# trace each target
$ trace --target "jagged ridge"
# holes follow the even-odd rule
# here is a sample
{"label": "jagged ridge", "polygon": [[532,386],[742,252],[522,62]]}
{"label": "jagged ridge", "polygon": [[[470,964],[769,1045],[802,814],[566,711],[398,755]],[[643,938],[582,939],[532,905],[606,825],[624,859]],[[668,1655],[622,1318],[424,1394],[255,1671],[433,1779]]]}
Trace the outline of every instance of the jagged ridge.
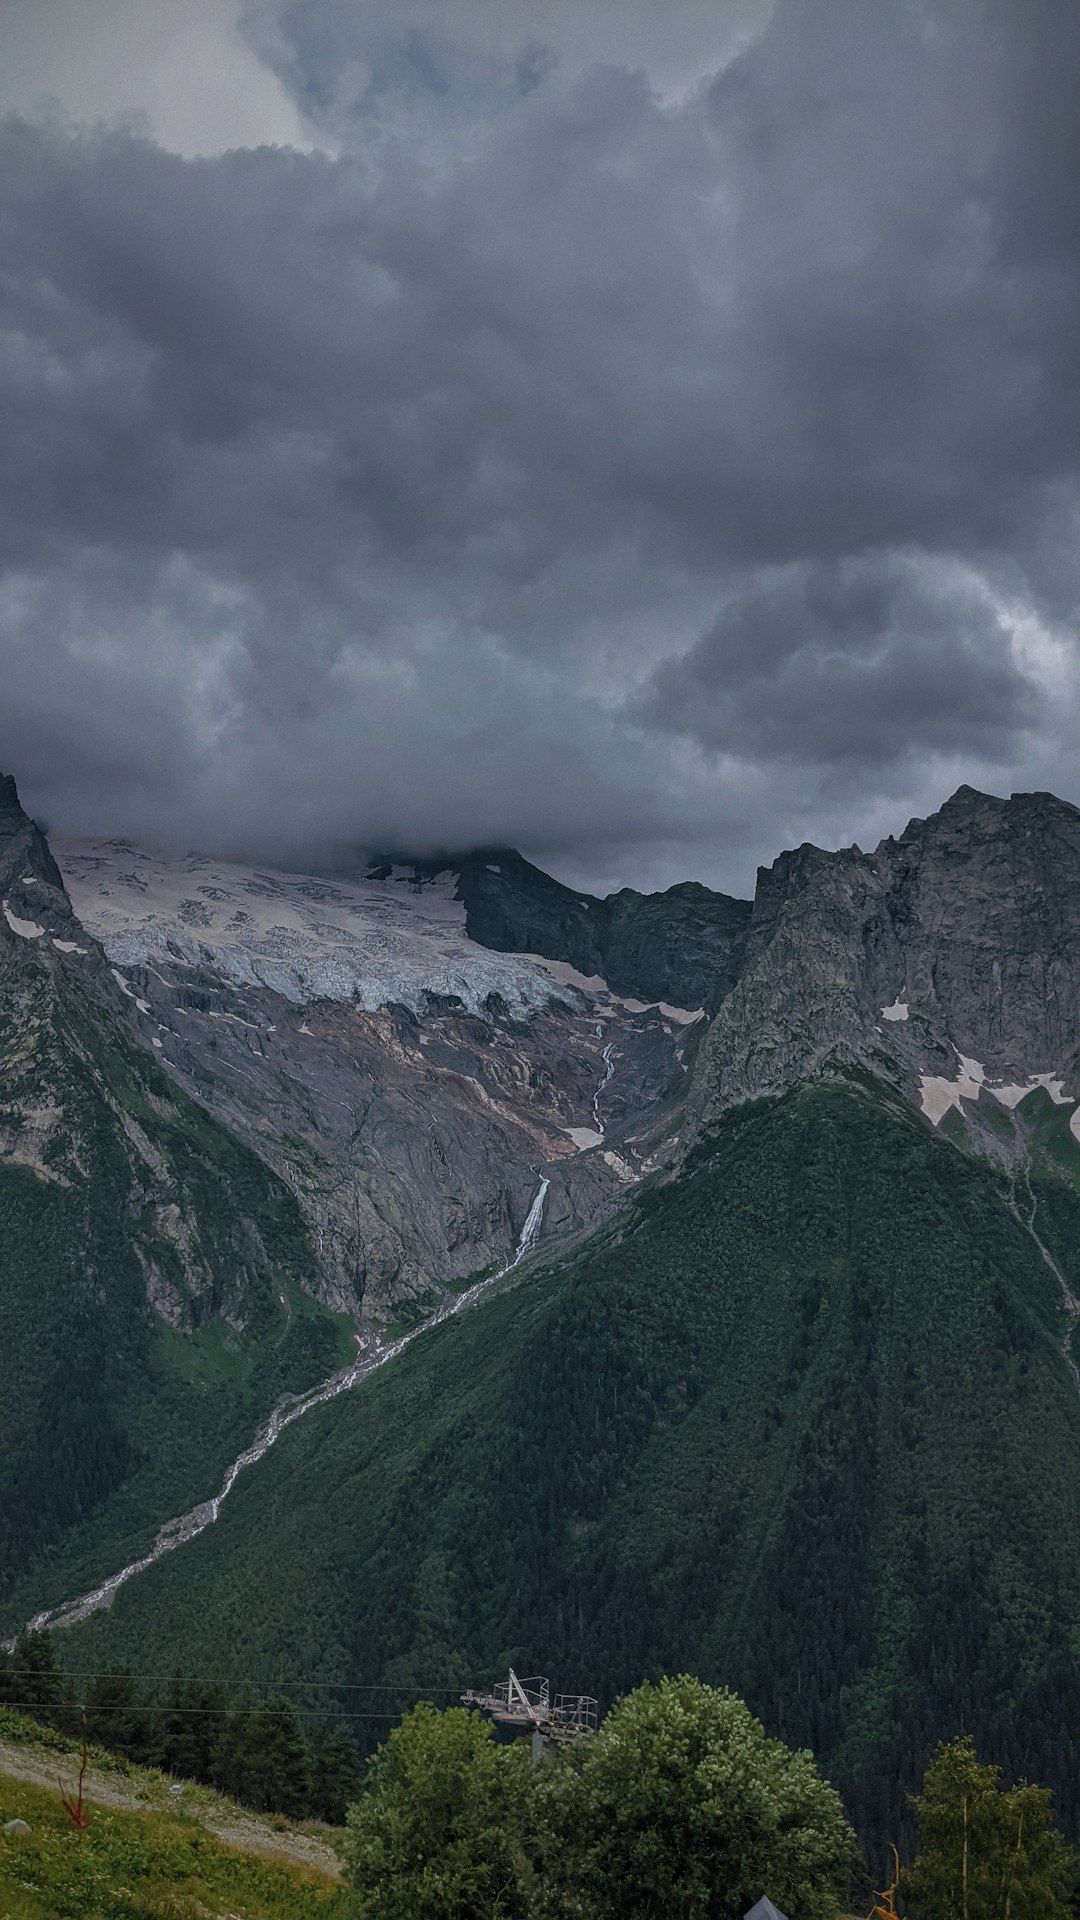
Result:
{"label": "jagged ridge", "polygon": [[780,1092],[831,1064],[863,1065],[920,1098],[926,1078],[956,1082],[966,1059],[980,1069],[975,1076],[1019,1092],[1040,1076],[1057,1076],[1073,1101],[1080,1091],[1080,811],[1048,794],[1018,794],[1005,801],[962,786],[939,812],[865,854],[855,847],[831,853],[805,845],[760,871],[739,981],[720,1008],[702,1051],[690,1104],[697,1128],[740,1100]]}

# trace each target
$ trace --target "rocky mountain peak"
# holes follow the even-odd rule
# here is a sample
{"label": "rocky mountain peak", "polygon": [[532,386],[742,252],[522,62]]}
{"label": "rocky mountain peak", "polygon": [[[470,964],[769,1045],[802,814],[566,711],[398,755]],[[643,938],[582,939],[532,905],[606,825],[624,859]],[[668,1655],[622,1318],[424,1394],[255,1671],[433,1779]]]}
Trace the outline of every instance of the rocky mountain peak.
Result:
{"label": "rocky mountain peak", "polygon": [[1007,797],[995,796],[963,784],[948,798],[937,812],[925,818],[913,818],[898,838],[890,837],[880,843],[880,849],[914,840],[943,839],[957,835],[969,837],[974,843],[981,839],[1029,833],[1033,830],[1075,830],[1080,824],[1080,811],[1072,804],[1047,791],[1016,792]]}
{"label": "rocky mountain peak", "polygon": [[8,942],[36,942],[44,949],[55,948],[58,939],[70,949],[83,937],[74,917],[61,874],[42,831],[21,806],[14,777],[0,774],[0,940],[6,935]]}
{"label": "rocky mountain peak", "polygon": [[857,1063],[906,1087],[928,1110],[960,1104],[961,1093],[926,1094],[930,1080],[951,1091],[972,1062],[989,1089],[1022,1089],[1040,1079],[1080,1094],[1080,810],[1048,793],[1025,793],[1003,799],[963,785],[940,810],[864,855],[856,846],[833,854],[806,845],[782,856],[759,876],[743,973],[718,1012],[703,1052],[692,1101],[698,1121],[741,1099],[782,1091],[803,1076],[836,1064]]}

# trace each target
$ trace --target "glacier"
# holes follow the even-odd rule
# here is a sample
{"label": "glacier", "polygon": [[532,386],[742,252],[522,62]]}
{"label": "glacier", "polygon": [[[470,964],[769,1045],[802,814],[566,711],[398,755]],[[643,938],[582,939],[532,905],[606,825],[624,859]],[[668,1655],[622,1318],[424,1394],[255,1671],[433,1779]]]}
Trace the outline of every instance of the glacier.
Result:
{"label": "glacier", "polygon": [[417,876],[412,868],[395,866],[384,877],[326,878],[228,862],[193,854],[171,858],[122,840],[56,840],[53,849],[79,921],[100,941],[114,967],[127,969],[165,964],[205,968],[236,987],[266,987],[298,1006],[320,1000],[354,1004],[371,1013],[395,1004],[421,1015],[433,999],[455,999],[473,1015],[483,1015],[493,995],[517,1018],[554,1001],[579,1006],[580,990],[531,958],[493,952],[467,937],[465,908],[455,897],[454,873]]}

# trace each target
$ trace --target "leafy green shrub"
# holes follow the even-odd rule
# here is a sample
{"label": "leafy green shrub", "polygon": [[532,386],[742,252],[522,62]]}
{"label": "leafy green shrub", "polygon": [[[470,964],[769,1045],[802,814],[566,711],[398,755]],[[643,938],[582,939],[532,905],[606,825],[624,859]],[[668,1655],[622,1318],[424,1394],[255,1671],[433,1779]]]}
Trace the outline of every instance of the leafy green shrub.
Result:
{"label": "leafy green shrub", "polygon": [[840,1890],[849,1883],[858,1858],[854,1837],[837,1793],[823,1780],[811,1756],[770,1738],[738,1697],[686,1675],[640,1686],[614,1705],[598,1733],[554,1768],[540,1768],[540,1804],[549,1838],[541,1868],[559,1904],[549,1910],[596,1920],[738,1920],[765,1893],[793,1920],[836,1920]]}
{"label": "leafy green shrub", "polygon": [[505,1920],[525,1913],[525,1862],[519,1839],[528,1762],[519,1745],[497,1748],[490,1724],[463,1707],[440,1712],[423,1703],[404,1718],[371,1762],[367,1791],[349,1812],[348,1875],[359,1899],[356,1913],[371,1920]]}

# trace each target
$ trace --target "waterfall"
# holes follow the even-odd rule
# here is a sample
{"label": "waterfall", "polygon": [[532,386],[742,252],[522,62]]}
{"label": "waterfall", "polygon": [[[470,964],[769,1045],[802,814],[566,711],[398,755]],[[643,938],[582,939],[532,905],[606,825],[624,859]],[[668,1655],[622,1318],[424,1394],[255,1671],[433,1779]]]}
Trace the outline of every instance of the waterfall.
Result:
{"label": "waterfall", "polygon": [[510,1264],[510,1268],[516,1266],[535,1244],[538,1238],[542,1222],[545,1198],[550,1184],[547,1178],[542,1176],[539,1188],[524,1222],[514,1257]]}
{"label": "waterfall", "polygon": [[602,1138],[607,1130],[600,1116],[599,1107],[600,1096],[612,1078],[615,1072],[613,1043],[606,1043],[602,1049],[602,1058],[604,1062],[604,1071],[593,1097],[592,1106],[595,1128]]}

